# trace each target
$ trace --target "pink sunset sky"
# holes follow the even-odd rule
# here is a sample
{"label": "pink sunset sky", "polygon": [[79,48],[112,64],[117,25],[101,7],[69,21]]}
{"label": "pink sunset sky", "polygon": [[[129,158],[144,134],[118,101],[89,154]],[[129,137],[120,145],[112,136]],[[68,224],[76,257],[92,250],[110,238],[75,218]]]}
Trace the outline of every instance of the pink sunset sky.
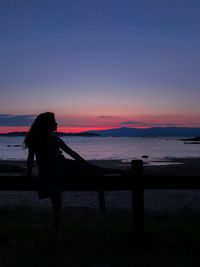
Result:
{"label": "pink sunset sky", "polygon": [[91,1],[87,0],[67,1],[33,1],[14,1],[9,0],[0,2],[0,23],[1,31],[0,54],[0,132],[21,131],[27,131],[34,120],[35,116],[43,112],[50,111],[55,113],[59,131],[69,132],[126,127],[166,127],[170,126],[183,127],[200,127],[200,36],[199,32],[200,18],[200,1],[175,0],[163,1],[152,1],[138,0],[134,1],[114,0]]}

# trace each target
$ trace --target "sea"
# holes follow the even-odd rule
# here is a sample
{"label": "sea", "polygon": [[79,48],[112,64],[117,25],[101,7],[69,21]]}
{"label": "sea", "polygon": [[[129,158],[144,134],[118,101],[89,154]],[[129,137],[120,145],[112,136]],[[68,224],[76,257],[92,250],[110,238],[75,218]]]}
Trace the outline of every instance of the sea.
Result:
{"label": "sea", "polygon": [[[144,159],[144,161],[154,165],[158,165],[167,164],[169,158],[196,158],[200,157],[200,145],[196,144],[187,144],[183,141],[179,139],[185,138],[187,137],[97,137],[83,137],[72,136],[68,137],[62,137],[63,141],[71,148],[80,154],[84,158],[87,160],[121,160],[124,162],[129,162],[135,159]],[[28,150],[24,148],[23,143],[24,137],[6,137],[0,136],[0,160],[27,160]],[[64,153],[67,158],[70,157]]]}

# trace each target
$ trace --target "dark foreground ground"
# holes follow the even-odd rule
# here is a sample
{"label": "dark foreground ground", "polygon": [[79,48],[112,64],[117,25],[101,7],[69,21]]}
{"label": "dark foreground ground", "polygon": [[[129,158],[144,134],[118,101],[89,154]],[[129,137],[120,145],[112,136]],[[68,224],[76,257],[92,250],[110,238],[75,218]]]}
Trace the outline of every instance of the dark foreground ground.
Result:
{"label": "dark foreground ground", "polygon": [[150,214],[146,215],[144,241],[140,240],[140,244],[136,243],[132,235],[132,229],[130,211],[120,210],[110,212],[106,214],[101,214],[97,211],[86,209],[65,209],[63,233],[63,245],[59,250],[54,246],[51,219],[51,213],[47,211],[41,213],[33,209],[25,208],[18,208],[14,210],[4,208],[0,210],[1,221],[0,222],[0,256],[1,266],[92,266],[114,266],[177,266],[200,266],[199,243],[200,245],[200,219],[188,218],[183,220],[178,216],[171,215],[157,216]]}
{"label": "dark foreground ground", "polygon": [[[30,198],[25,194],[21,200],[21,195],[13,195],[9,192],[0,192],[1,196],[0,211],[0,266],[78,266],[96,267],[121,266],[177,266],[200,266],[200,255],[199,251],[200,239],[200,197],[198,191],[188,192],[166,190],[157,192],[146,192],[145,219],[145,232],[144,239],[137,243],[132,234],[132,220],[130,207],[120,202],[122,197],[127,201],[125,195],[121,193],[118,196],[110,194],[108,198],[112,202],[109,207],[107,212],[103,214],[98,211],[98,206],[93,206],[94,198],[89,202],[85,202],[78,197],[78,202],[72,202],[68,206],[69,197],[65,202],[63,212],[63,244],[61,248],[56,248],[54,244],[54,237],[52,229],[52,217],[50,205],[45,204],[41,207],[31,204],[34,197]],[[164,166],[149,166],[145,167],[145,172],[153,174],[165,173],[166,174],[188,174],[199,175],[200,168],[199,159],[179,159],[177,161],[183,164]],[[71,201],[78,195],[71,195]],[[80,201],[85,203],[85,205],[80,205]]]}

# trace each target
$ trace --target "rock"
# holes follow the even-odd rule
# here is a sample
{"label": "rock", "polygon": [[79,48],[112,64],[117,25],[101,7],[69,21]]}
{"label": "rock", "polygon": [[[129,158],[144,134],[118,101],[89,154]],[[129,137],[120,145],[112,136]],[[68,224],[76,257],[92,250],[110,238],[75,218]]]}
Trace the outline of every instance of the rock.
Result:
{"label": "rock", "polygon": [[23,145],[7,145],[7,147],[21,147]]}

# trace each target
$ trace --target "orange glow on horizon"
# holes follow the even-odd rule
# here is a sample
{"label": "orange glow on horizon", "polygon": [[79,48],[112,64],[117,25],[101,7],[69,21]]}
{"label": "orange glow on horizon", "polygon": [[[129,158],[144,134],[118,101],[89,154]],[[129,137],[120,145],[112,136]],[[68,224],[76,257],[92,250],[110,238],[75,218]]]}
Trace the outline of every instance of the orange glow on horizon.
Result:
{"label": "orange glow on horizon", "polygon": [[78,127],[58,127],[57,131],[59,132],[70,133],[78,133],[86,131],[102,130],[112,129],[114,127],[80,127],[82,128]]}
{"label": "orange glow on horizon", "polygon": [[[120,128],[122,127],[80,127],[82,128],[74,127],[58,127],[57,131],[59,132],[68,133],[78,133],[86,131],[104,130]],[[28,132],[30,128],[31,127],[0,127],[0,133],[20,132]],[[136,128],[141,129],[150,128],[148,127],[127,127],[130,128]]]}
{"label": "orange glow on horizon", "polygon": [[[100,130],[105,130],[114,128],[112,127],[80,127],[82,128],[74,127],[58,127],[57,131],[59,132],[68,133],[77,133],[87,131]],[[0,133],[18,132],[25,132],[29,131],[30,127],[0,127]]]}
{"label": "orange glow on horizon", "polygon": [[30,127],[16,127],[18,126],[12,127],[11,126],[9,127],[1,126],[0,129],[0,133],[4,133],[15,132],[25,132],[29,131]]}

